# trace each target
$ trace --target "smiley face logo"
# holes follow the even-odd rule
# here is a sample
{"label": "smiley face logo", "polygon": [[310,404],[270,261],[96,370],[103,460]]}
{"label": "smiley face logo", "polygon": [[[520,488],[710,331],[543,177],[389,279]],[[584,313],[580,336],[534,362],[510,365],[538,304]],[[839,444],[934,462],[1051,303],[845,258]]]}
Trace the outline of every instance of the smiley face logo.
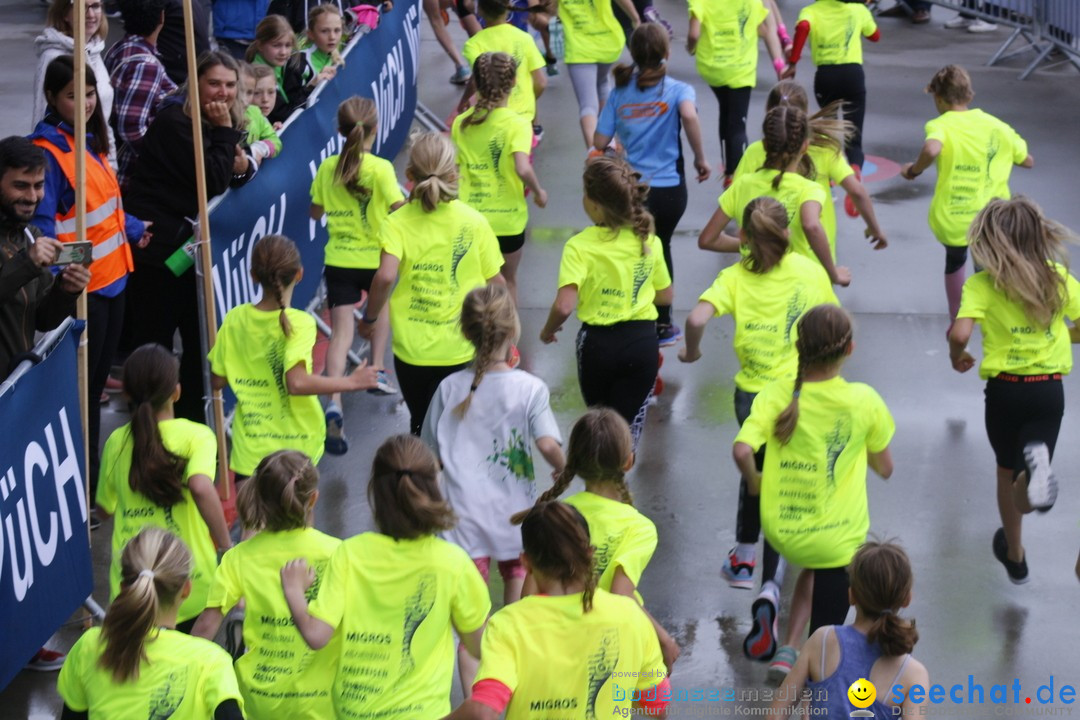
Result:
{"label": "smiley face logo", "polygon": [[860,678],[849,687],[847,695],[850,702],[856,708],[864,709],[872,705],[876,698],[876,689],[874,685],[864,678]]}

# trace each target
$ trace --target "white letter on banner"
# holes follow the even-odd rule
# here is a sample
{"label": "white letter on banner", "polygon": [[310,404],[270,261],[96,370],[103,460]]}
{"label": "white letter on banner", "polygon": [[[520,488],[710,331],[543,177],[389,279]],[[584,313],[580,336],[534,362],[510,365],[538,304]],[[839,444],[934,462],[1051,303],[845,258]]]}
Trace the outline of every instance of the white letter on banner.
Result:
{"label": "white letter on banner", "polygon": [[63,462],[59,461],[56,442],[51,424],[46,426],[45,432],[50,454],[60,511],[61,521],[65,541],[71,537],[72,532],[65,487],[68,481],[74,480],[78,505],[81,515],[81,524],[86,522],[87,507],[84,488],[75,447],[72,441],[67,415],[66,407],[62,407],[59,412],[60,422],[67,454]]}
{"label": "white letter on banner", "polygon": [[411,83],[414,87],[417,81],[419,61],[418,59],[419,37],[418,16],[417,5],[412,5],[408,10],[405,21],[403,23],[404,31],[407,42],[412,63]]}
{"label": "white letter on banner", "polygon": [[56,551],[58,536],[56,525],[56,512],[52,511],[48,512],[48,523],[50,528],[47,541],[42,538],[40,521],[36,504],[34,474],[35,469],[39,469],[43,479],[47,477],[48,460],[42,447],[36,442],[31,442],[26,449],[24,459],[24,476],[26,484],[26,493],[34,544],[38,558],[44,567],[50,565]]}
{"label": "white letter on banner", "polygon": [[[19,571],[17,545],[12,522],[13,514],[9,513],[6,522],[7,537],[11,560],[13,588],[17,601],[21,602],[25,596],[28,589],[33,584],[33,561],[23,499],[19,499],[16,505],[16,511],[19,517],[20,533],[22,541],[24,568],[23,575]],[[15,489],[14,475],[9,471],[8,479],[11,490]]]}
{"label": "white letter on banner", "polygon": [[[13,489],[15,481],[13,468],[9,468],[5,477],[0,477],[0,498],[6,501],[9,495],[10,489]],[[3,528],[3,518],[0,514],[0,577],[2,577],[3,571],[5,546]]]}

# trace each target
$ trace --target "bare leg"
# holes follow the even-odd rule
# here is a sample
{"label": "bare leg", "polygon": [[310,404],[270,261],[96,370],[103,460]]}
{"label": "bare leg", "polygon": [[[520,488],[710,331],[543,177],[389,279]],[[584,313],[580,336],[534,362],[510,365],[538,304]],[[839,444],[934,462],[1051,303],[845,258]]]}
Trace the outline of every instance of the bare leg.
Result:
{"label": "bare leg", "polygon": [[1022,513],[1017,508],[1013,493],[1013,470],[997,467],[997,497],[998,507],[1008,546],[1007,558],[1014,562],[1021,562],[1024,558],[1024,552],[1021,535]]}
{"label": "bare leg", "polygon": [[581,128],[585,141],[586,148],[591,149],[593,145],[593,139],[598,122],[598,116],[590,114],[580,116],[580,122]]}
{"label": "bare leg", "polygon": [[441,46],[454,63],[456,68],[464,67],[465,63],[457,49],[443,21],[439,0],[424,0],[423,6],[437,40]]}
{"label": "bare leg", "polygon": [[516,280],[517,272],[523,252],[522,248],[511,253],[503,254],[504,264],[501,269],[501,273],[516,307],[518,303],[517,281]]}
{"label": "bare leg", "polygon": [[371,346],[371,355],[370,362],[372,366],[377,369],[385,369],[384,360],[390,332],[389,303],[385,303],[376,321]]}
{"label": "bare leg", "polygon": [[524,577],[514,578],[504,581],[504,605],[509,605],[521,599],[524,581]]}
{"label": "bare leg", "polygon": [[783,645],[799,648],[802,644],[802,638],[810,619],[812,604],[813,583],[814,577],[812,570],[803,569],[798,576],[792,598],[786,635]]}
{"label": "bare leg", "polygon": [[[347,360],[347,354],[353,343],[355,330],[354,309],[352,305],[346,304],[331,308],[331,314],[332,332],[326,358],[326,369],[325,373],[327,377],[344,377]],[[341,393],[333,393],[330,399],[331,403],[341,406]]]}

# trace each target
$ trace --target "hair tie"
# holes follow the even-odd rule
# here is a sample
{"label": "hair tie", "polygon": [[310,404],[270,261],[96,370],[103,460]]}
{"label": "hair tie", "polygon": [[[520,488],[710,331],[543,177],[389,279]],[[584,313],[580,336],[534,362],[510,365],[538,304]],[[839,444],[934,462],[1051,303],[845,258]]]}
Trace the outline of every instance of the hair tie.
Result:
{"label": "hair tie", "polygon": [[798,399],[800,395],[801,390],[794,390],[792,394],[793,399]]}
{"label": "hair tie", "polygon": [[408,469],[400,470],[396,471],[396,476],[399,481],[406,475],[411,476],[414,472]]}
{"label": "hair tie", "polygon": [[144,569],[139,572],[138,577],[148,577],[151,581],[155,581],[155,572],[150,569]]}
{"label": "hair tie", "polygon": [[884,609],[879,613],[879,617],[883,617],[888,616],[895,615],[894,611],[891,609]]}

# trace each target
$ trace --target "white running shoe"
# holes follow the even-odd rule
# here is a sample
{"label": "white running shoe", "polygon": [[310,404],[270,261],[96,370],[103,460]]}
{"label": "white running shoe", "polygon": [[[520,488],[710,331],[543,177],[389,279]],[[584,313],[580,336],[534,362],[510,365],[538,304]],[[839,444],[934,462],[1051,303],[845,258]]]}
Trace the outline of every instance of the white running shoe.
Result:
{"label": "white running shoe", "polygon": [[997,24],[987,22],[982,20],[976,19],[967,27],[967,32],[977,34],[995,32],[998,28]]}
{"label": "white running shoe", "polygon": [[944,26],[947,29],[968,29],[972,24],[974,19],[958,16],[957,17],[945,23]]}
{"label": "white running shoe", "polygon": [[1046,512],[1052,508],[1056,500],[1057,492],[1057,482],[1051,468],[1049,451],[1047,445],[1041,442],[1033,442],[1026,445],[1023,452],[1028,481],[1027,495],[1029,503],[1032,508],[1041,512]]}

